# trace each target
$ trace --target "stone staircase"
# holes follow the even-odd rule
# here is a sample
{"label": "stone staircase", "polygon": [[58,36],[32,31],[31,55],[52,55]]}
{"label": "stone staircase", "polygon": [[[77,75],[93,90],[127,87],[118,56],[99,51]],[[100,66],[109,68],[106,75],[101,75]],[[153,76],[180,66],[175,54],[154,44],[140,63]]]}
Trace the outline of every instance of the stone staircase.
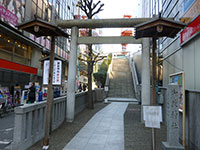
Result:
{"label": "stone staircase", "polygon": [[113,63],[112,72],[110,74],[110,83],[109,88],[108,97],[117,98],[119,98],[134,99],[135,97],[133,83],[131,73],[130,71],[128,59],[113,59]]}

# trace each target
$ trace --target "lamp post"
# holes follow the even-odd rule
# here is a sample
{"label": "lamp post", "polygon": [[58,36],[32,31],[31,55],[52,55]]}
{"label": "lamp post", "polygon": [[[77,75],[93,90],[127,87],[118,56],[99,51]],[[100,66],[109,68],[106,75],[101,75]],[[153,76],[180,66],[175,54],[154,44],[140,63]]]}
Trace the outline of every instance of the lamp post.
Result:
{"label": "lamp post", "polygon": [[48,79],[48,83],[47,100],[46,105],[45,130],[45,134],[43,140],[43,149],[48,149],[49,145],[49,136],[51,124],[51,118],[53,98],[52,80],[53,76],[54,57],[55,41],[55,37],[57,36],[61,36],[68,37],[70,36],[55,25],[45,21],[37,18],[36,16],[34,19],[23,23],[18,25],[17,27],[22,30],[24,30],[33,34],[38,37],[45,36],[51,36],[51,44],[50,57],[49,74]]}
{"label": "lamp post", "polygon": [[[153,20],[140,24],[135,26],[136,28],[136,33],[135,38],[138,39],[138,38],[151,37],[152,39],[153,46],[152,47],[152,105],[156,105],[156,39],[160,37],[169,37],[174,38],[179,31],[185,26],[185,24],[164,18],[160,18],[162,17],[160,16],[157,18],[153,18]],[[155,132],[156,132],[154,128],[152,128],[152,150],[156,150],[156,141]]]}
{"label": "lamp post", "polygon": [[53,74],[54,58],[55,41],[55,37],[53,35],[51,38],[51,43],[50,60],[49,71],[48,84],[47,99],[46,110],[45,131],[45,135],[43,141],[43,149],[48,149],[49,145],[49,138],[50,128],[51,124],[50,124],[52,108],[53,98],[52,80]]}

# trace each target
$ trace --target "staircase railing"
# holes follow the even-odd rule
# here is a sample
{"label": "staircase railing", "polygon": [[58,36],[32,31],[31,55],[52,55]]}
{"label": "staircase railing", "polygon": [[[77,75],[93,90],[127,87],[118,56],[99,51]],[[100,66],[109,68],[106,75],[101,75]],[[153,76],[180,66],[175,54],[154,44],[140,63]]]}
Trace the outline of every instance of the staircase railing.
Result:
{"label": "staircase railing", "polygon": [[129,54],[129,66],[131,71],[133,82],[134,89],[136,97],[139,101],[140,98],[140,94],[139,87],[140,87],[137,74],[136,67],[135,63],[131,56]]}

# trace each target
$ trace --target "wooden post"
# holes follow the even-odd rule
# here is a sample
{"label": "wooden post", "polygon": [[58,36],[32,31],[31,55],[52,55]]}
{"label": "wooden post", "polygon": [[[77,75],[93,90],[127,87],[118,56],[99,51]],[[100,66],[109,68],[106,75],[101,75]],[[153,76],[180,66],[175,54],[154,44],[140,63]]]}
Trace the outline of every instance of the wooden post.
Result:
{"label": "wooden post", "polygon": [[152,38],[153,43],[152,54],[152,105],[156,105],[156,51],[155,53],[156,49],[156,38]]}
{"label": "wooden post", "polygon": [[[155,53],[156,49],[156,38],[152,38],[152,44],[153,42],[152,51],[152,105],[156,105],[156,51]],[[152,150],[156,150],[156,131],[153,127],[152,130]]]}
{"label": "wooden post", "polygon": [[51,113],[53,98],[52,80],[53,74],[54,58],[55,41],[55,37],[53,35],[51,38],[51,43],[50,60],[49,70],[48,85],[47,98],[46,107],[46,111],[45,115],[46,113],[45,126],[45,135],[43,141],[43,145],[44,145],[43,149],[48,149],[49,143],[49,137],[50,127]]}

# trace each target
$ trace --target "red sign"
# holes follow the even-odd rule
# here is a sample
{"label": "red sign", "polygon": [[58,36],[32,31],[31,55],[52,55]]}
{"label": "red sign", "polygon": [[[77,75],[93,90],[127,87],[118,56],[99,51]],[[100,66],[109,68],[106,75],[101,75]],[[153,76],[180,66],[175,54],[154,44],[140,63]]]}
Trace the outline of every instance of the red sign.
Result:
{"label": "red sign", "polygon": [[22,72],[36,75],[37,73],[37,68],[35,68],[27,66],[12,62],[6,60],[0,59],[0,68],[7,69],[11,70],[18,71]]}
{"label": "red sign", "polygon": [[200,31],[200,14],[196,19],[191,22],[181,33],[181,35],[180,40],[181,44],[186,41],[196,33],[199,31]]}

